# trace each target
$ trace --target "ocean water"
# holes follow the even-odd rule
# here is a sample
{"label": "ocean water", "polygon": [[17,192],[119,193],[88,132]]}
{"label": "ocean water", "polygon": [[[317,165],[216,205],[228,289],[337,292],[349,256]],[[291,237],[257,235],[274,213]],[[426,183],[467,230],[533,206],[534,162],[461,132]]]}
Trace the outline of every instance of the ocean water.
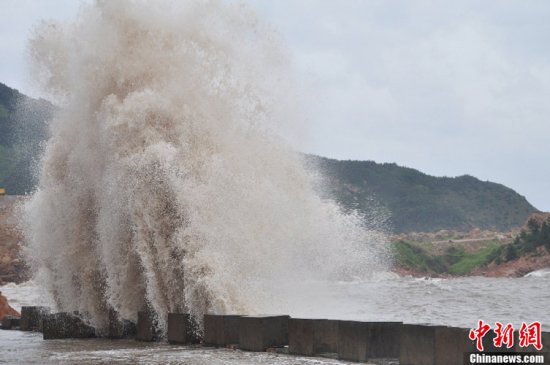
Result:
{"label": "ocean water", "polygon": [[[368,280],[341,282],[304,282],[302,295],[296,297],[296,301],[287,304],[295,310],[287,313],[295,317],[381,321],[385,320],[449,325],[473,328],[479,319],[491,323],[495,321],[511,323],[517,328],[524,322],[540,321],[545,331],[550,330],[550,312],[548,308],[550,301],[550,277],[548,271],[541,270],[520,278],[491,278],[473,277],[446,279],[399,277],[391,273],[381,274]],[[171,346],[166,343],[145,344],[129,340],[114,341],[100,340],[61,340],[43,341],[40,334],[15,331],[0,331],[0,363],[121,364],[141,363],[148,364],[345,364],[335,360],[319,358],[304,358],[278,354],[260,354],[222,349]],[[15,307],[26,305],[49,304],[35,283],[8,285],[0,289]],[[275,302],[271,309],[273,313],[283,313]]]}

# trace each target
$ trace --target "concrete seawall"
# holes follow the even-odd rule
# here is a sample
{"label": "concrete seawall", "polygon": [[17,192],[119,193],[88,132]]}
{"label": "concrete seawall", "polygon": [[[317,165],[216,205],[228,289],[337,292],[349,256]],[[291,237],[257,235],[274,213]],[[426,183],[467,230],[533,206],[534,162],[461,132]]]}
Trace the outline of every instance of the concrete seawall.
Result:
{"label": "concrete seawall", "polygon": [[153,317],[150,312],[146,311],[140,311],[138,313],[136,329],[136,335],[135,339],[139,341],[151,342],[158,338],[158,331]]}
{"label": "concrete seawall", "polygon": [[248,351],[264,351],[269,348],[283,347],[288,345],[288,326],[289,316],[244,316],[240,318],[239,325],[239,348]]}
{"label": "concrete seawall", "polygon": [[42,320],[44,316],[50,313],[50,308],[46,307],[38,306],[23,306],[21,312],[20,329],[23,331],[41,331],[42,324]]}
{"label": "concrete seawall", "polygon": [[168,324],[167,339],[169,343],[174,344],[191,344],[200,343],[200,338],[197,332],[197,326],[189,314],[179,313],[169,313],[168,318]]}
{"label": "concrete seawall", "polygon": [[237,345],[239,344],[240,321],[241,316],[237,315],[212,315],[208,314],[204,316],[204,345],[218,346]]}
{"label": "concrete seawall", "polygon": [[79,317],[77,313],[57,313],[53,314],[48,314],[44,316],[42,321],[43,323],[42,327],[43,337],[45,340],[52,339],[84,338],[91,338],[95,337],[95,329],[87,324]]}
{"label": "concrete seawall", "polygon": [[291,318],[289,321],[289,353],[298,355],[313,356],[317,354],[337,354],[338,350],[338,321],[322,319],[295,319]]}
{"label": "concrete seawall", "polygon": [[[465,354],[477,352],[475,344],[468,336],[470,329],[422,324],[404,324],[400,322],[371,322],[292,318],[285,315],[246,316],[208,314],[204,316],[204,330],[200,331],[190,316],[184,313],[169,313],[167,324],[167,338],[161,338],[154,318],[147,312],[139,312],[137,324],[119,320],[114,312],[109,316],[110,322],[107,338],[124,338],[133,337],[140,341],[151,341],[166,340],[172,344],[188,345],[201,343],[206,346],[223,346],[254,352],[273,351],[302,356],[321,356],[356,362],[367,362],[381,360],[402,365],[463,365]],[[43,339],[91,338],[96,336],[95,330],[83,321],[77,313],[60,313],[50,314],[47,307],[23,307],[21,321],[16,318],[6,318],[1,327],[6,330],[18,328],[43,332]],[[495,334],[491,329],[483,338],[484,353],[527,352],[533,354],[545,354],[550,346],[550,333],[542,332],[543,351],[538,351],[532,346],[525,348],[519,347],[519,340],[516,331],[513,348],[495,347],[493,341]]]}

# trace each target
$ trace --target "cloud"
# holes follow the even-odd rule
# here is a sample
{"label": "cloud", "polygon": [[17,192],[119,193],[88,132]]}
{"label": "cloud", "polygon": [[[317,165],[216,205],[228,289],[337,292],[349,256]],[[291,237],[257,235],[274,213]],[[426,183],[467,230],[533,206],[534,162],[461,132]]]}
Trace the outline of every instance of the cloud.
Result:
{"label": "cloud", "polygon": [[547,47],[550,35],[547,17],[550,13],[550,4],[541,1],[523,2],[350,1],[284,1],[270,2],[258,1],[253,3],[282,34],[295,57],[296,66],[302,76],[302,93],[311,124],[311,134],[301,147],[307,151],[339,158],[367,159],[400,163],[432,174],[453,176],[467,174],[505,184],[526,195],[531,202],[541,209],[550,210],[550,189],[541,189],[550,178],[550,170],[543,165],[550,156],[550,123],[546,120],[550,112],[550,51]]}
{"label": "cloud", "polygon": [[[250,4],[283,36],[294,62],[308,134],[299,147],[305,151],[342,159],[366,159],[399,163],[431,174],[452,176],[469,174],[508,185],[527,197],[538,208],[550,211],[550,170],[545,163],[550,157],[550,124],[547,119],[550,114],[550,21],[550,4],[546,1],[456,1],[314,0],[251,0]],[[27,0],[5,0],[2,5],[4,19],[0,26],[0,80],[33,95],[38,95],[26,78],[25,44],[31,28],[41,18],[70,19],[77,16],[78,3],[72,0],[31,1]]]}
{"label": "cloud", "polygon": [[41,20],[55,19],[60,20],[72,19],[76,18],[80,5],[80,1],[68,0],[52,0],[44,1],[22,0],[4,0],[1,5],[2,13],[2,20],[0,24],[0,66],[0,82],[33,96],[40,96],[38,90],[34,88],[28,75],[27,42],[34,26]]}

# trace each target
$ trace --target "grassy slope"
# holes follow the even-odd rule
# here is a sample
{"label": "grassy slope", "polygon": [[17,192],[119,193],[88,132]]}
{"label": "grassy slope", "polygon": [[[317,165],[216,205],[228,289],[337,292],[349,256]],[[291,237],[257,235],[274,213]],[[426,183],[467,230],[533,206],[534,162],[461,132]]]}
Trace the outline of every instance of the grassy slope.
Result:
{"label": "grassy slope", "polygon": [[467,252],[462,246],[452,246],[442,255],[435,254],[425,247],[412,242],[402,241],[396,241],[392,243],[395,256],[396,264],[400,267],[412,270],[419,273],[432,274],[468,275],[475,269],[489,264],[502,254],[502,245],[493,243],[478,251],[474,252]]}
{"label": "grassy slope", "polygon": [[411,240],[399,240],[392,242],[392,246],[396,265],[400,268],[422,274],[431,275],[468,275],[481,268],[491,265],[499,265],[509,263],[530,256],[536,257],[545,252],[550,252],[550,217],[536,220],[530,218],[521,232],[512,242],[504,243],[494,240],[488,240],[476,250],[466,250],[463,244],[455,243],[446,248],[441,254],[436,251],[436,244],[429,242],[415,242]]}

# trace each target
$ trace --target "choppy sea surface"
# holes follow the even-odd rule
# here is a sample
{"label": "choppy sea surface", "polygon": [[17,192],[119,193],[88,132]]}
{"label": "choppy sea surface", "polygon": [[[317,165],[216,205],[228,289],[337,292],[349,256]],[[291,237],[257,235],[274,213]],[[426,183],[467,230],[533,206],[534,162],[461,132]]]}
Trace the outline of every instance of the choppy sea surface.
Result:
{"label": "choppy sea surface", "polygon": [[[293,297],[297,300],[281,303],[273,302],[272,313],[287,313],[295,317],[366,320],[375,321],[394,320],[412,323],[427,323],[469,327],[473,327],[479,318],[489,323],[497,321],[511,323],[518,328],[521,322],[541,321],[544,331],[550,330],[550,270],[541,270],[520,278],[493,278],[473,277],[446,279],[399,277],[392,274],[380,274],[370,280],[332,283],[314,282],[303,283],[302,290]],[[58,340],[42,341],[41,334],[15,331],[0,331],[0,364],[182,364],[198,365],[203,364],[346,364],[332,359],[296,357],[280,354],[263,353],[259,354],[232,350],[174,346],[163,343],[142,343],[131,340],[110,341],[101,339],[87,340]],[[18,285],[9,284],[0,288],[2,292],[18,310],[23,305],[50,304],[33,282]]]}

